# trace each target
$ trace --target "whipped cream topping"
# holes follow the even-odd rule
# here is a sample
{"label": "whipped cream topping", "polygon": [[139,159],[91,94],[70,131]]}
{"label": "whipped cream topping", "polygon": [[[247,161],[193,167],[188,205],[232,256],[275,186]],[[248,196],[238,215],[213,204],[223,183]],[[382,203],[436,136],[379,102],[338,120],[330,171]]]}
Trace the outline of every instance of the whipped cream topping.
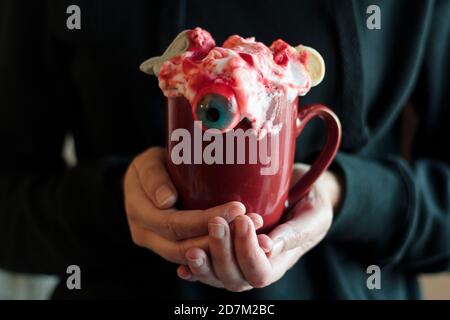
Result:
{"label": "whipped cream topping", "polygon": [[254,129],[259,130],[263,128],[269,129],[277,109],[273,107],[274,96],[285,95],[288,101],[292,102],[299,96],[305,95],[311,89],[311,78],[307,70],[308,53],[299,51],[282,40],[276,40],[268,47],[252,38],[243,38],[237,35],[230,36],[221,47],[217,47],[214,40],[208,32],[200,28],[196,28],[188,32],[190,46],[187,51],[164,62],[161,67],[158,78],[160,87],[166,97],[171,98],[183,96],[192,104],[198,92],[202,87],[214,83],[226,84],[234,91],[241,116],[250,120]]}

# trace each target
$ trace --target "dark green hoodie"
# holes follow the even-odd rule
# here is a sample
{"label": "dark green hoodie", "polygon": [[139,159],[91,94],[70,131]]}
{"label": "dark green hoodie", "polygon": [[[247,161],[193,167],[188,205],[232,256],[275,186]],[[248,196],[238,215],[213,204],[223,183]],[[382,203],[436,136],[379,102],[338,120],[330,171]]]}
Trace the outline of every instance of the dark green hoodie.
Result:
{"label": "dark green hoodie", "polygon": [[[156,1],[46,1],[2,0],[0,8],[0,268],[23,272],[59,274],[64,279],[67,266],[77,263],[83,271],[82,291],[67,291],[63,280],[54,294],[55,298],[98,297],[186,298],[359,299],[407,299],[420,297],[416,276],[422,272],[450,271],[450,171],[448,154],[450,82],[450,1],[408,1],[404,0],[372,1],[202,1],[198,0]],[[178,32],[197,25],[209,30],[219,43],[232,34],[252,36],[267,43],[281,37],[293,45],[303,44],[316,48],[324,57],[327,68],[325,81],[300,100],[300,105],[313,102],[325,103],[342,119],[343,143],[332,169],[343,173],[346,195],[326,239],[307,254],[278,282],[266,288],[238,294],[209,288],[200,284],[184,283],[176,277],[176,267],[151,252],[134,246],[129,235],[120,188],[120,179],[132,157],[151,146],[164,144],[164,100],[156,80],[138,71],[139,64],[150,56],[159,55]],[[314,122],[298,141],[297,161],[308,161],[320,148],[323,136],[322,127]],[[65,134],[74,136],[78,163],[74,168],[67,167],[60,154]],[[82,15],[82,30],[68,30],[66,8],[72,4],[80,5]],[[381,29],[367,29],[368,5],[378,5],[381,11]],[[373,265],[381,267],[381,289],[369,290],[367,268]],[[406,104],[418,117],[415,131],[411,122],[402,122]],[[412,146],[405,161],[405,134],[412,137]]]}

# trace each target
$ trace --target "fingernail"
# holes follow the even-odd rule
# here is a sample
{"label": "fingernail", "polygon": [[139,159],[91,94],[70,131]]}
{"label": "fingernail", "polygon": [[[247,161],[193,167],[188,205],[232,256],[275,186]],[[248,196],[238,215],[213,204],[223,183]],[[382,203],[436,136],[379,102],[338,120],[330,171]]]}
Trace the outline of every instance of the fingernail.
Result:
{"label": "fingernail", "polygon": [[200,259],[188,259],[189,265],[195,268],[197,268],[203,265],[203,263],[204,263],[202,258],[198,258]]}
{"label": "fingernail", "polygon": [[178,272],[179,277],[183,279],[189,279],[193,276],[192,275],[186,272],[186,271],[182,269],[181,268]]}
{"label": "fingernail", "polygon": [[163,184],[163,185],[159,187],[155,193],[156,200],[160,206],[163,206],[171,204],[172,206],[175,202],[175,195],[171,189],[170,187],[165,184]]}
{"label": "fingernail", "polygon": [[238,236],[243,237],[247,236],[248,226],[247,220],[244,218],[239,217],[238,216],[237,221],[238,222],[236,228],[237,234]]}
{"label": "fingernail", "polygon": [[230,208],[227,211],[224,217],[225,220],[229,223],[231,222],[238,216],[245,214],[246,208],[245,210],[245,206],[241,204],[242,205],[234,205]]}
{"label": "fingernail", "polygon": [[263,226],[263,220],[261,216],[262,215],[257,214],[253,214],[251,217],[252,220],[254,224],[256,230],[257,229],[258,229]]}
{"label": "fingernail", "polygon": [[224,238],[225,232],[225,226],[221,224],[211,224],[213,223],[209,224],[209,234],[213,237],[220,239]]}
{"label": "fingernail", "polygon": [[284,247],[284,240],[282,239],[277,239],[274,244],[271,252],[271,256],[275,256],[279,254],[283,251]]}
{"label": "fingernail", "polygon": [[270,242],[268,246],[266,246],[262,247],[262,248],[265,253],[269,253],[273,250],[273,246],[274,247],[272,242]]}

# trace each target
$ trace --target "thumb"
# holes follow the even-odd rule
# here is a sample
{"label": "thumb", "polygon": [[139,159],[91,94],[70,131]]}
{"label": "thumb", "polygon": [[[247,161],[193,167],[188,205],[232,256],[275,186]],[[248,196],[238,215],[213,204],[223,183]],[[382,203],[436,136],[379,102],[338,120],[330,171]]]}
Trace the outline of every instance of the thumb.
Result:
{"label": "thumb", "polygon": [[176,203],[178,195],[165,166],[165,152],[164,148],[154,147],[147,150],[136,158],[135,159],[132,164],[135,168],[139,178],[141,186],[147,196],[152,202],[154,206],[160,209],[166,209],[171,207]]}
{"label": "thumb", "polygon": [[322,240],[331,225],[332,217],[332,205],[323,199],[314,187],[311,192],[294,207],[289,214],[291,217],[284,223],[276,227],[269,235],[273,242],[273,249],[269,256],[272,258],[284,252],[294,249],[300,249],[302,255],[308,251]]}

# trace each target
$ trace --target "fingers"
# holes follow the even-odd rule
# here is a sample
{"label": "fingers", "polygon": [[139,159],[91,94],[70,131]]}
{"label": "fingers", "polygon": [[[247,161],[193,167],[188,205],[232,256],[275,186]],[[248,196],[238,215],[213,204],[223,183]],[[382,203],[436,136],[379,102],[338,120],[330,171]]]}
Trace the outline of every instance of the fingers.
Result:
{"label": "fingers", "polygon": [[[188,250],[186,253],[186,259],[189,266],[178,266],[177,273],[180,278],[190,281],[197,281],[216,287],[223,287],[232,292],[239,292],[249,290],[255,287],[262,287],[270,284],[271,274],[271,266],[264,252],[269,251],[272,246],[272,240],[266,235],[256,235],[255,229],[255,225],[258,227],[262,226],[262,217],[256,214],[249,214],[251,215],[236,218],[234,223],[235,229],[241,238],[233,241],[229,224],[223,218],[217,217],[210,220],[208,225],[209,229],[209,246],[210,258],[207,256],[205,251],[198,248]],[[243,226],[238,222],[241,218],[246,225],[246,234],[239,233]],[[234,250],[236,250],[236,254],[241,256],[238,262],[234,255]],[[237,247],[237,241],[243,244]],[[249,252],[257,252],[257,254],[250,254],[249,258]],[[243,272],[248,277],[249,281],[245,278]],[[244,271],[241,272],[242,267]]]}
{"label": "fingers", "polygon": [[188,266],[184,265],[180,265],[177,269],[177,274],[181,279],[193,282],[196,281],[197,281],[193,276],[193,275]]}
{"label": "fingers", "polygon": [[208,236],[204,236],[175,242],[169,240],[153,232],[143,229],[138,225],[134,224],[130,224],[130,228],[133,240],[133,242],[139,246],[144,247],[154,252],[170,262],[181,264],[186,264],[186,252],[191,248],[200,248],[206,251],[209,251],[209,241]]}
{"label": "fingers", "polygon": [[248,213],[247,215],[252,221],[256,230],[260,229],[263,225],[263,221],[262,216],[256,213]]}
{"label": "fingers", "polygon": [[269,256],[273,258],[280,254],[295,248],[300,249],[301,253],[304,254],[317,244],[325,235],[331,225],[333,213],[331,203],[324,201],[320,194],[313,189],[309,196],[300,201],[292,210],[290,219],[286,222],[276,227],[269,235],[273,242],[273,248]]}
{"label": "fingers", "polygon": [[236,259],[237,259],[240,269],[245,278],[252,287],[260,288],[269,284],[271,272],[271,265],[265,254],[264,250],[260,248],[258,238],[250,218],[246,216],[240,216],[235,219],[235,232],[234,239]]}
{"label": "fingers", "polygon": [[201,210],[179,211],[164,215],[160,217],[162,225],[157,228],[164,229],[167,237],[178,240],[208,234],[208,221],[214,217],[222,217],[225,221],[230,222],[234,220],[237,216],[245,214],[245,206],[239,202],[232,202],[205,210]]}
{"label": "fingers", "polygon": [[273,243],[272,239],[268,236],[264,234],[260,234],[258,235],[257,236],[259,245],[261,248],[266,254],[271,252],[273,248]]}
{"label": "fingers", "polygon": [[177,192],[171,181],[165,166],[165,152],[163,148],[158,148],[154,147],[149,149],[137,157],[133,162],[133,164],[137,173],[142,187],[147,197],[151,200],[155,207],[162,209],[166,209],[171,207],[177,202]]}
{"label": "fingers", "polygon": [[222,217],[227,222],[233,221],[237,216],[244,215],[246,211],[245,207],[242,203],[234,201],[205,210],[198,210],[178,211],[165,215],[162,220],[163,226],[159,226],[166,230],[167,236],[173,239],[184,239],[200,235],[208,234],[208,222],[211,218],[218,217]]}
{"label": "fingers", "polygon": [[223,286],[222,282],[218,279],[214,273],[209,260],[204,250],[197,248],[193,248],[188,250],[186,254],[187,263],[194,279],[211,286],[219,288],[222,288]]}
{"label": "fingers", "polygon": [[141,188],[137,188],[132,191],[128,192],[126,201],[129,218],[141,224],[143,228],[155,232],[168,239],[176,241],[208,234],[208,220],[217,216],[223,217],[228,222],[233,221],[237,216],[245,214],[245,206],[239,202],[231,202],[205,210],[195,210],[179,211],[174,209],[164,210],[160,210],[153,205]]}
{"label": "fingers", "polygon": [[209,225],[210,252],[213,263],[213,267],[218,279],[220,279],[226,289],[230,291],[237,292],[242,291],[248,284],[243,277],[239,269],[237,262],[234,257],[232,241],[228,224],[224,219],[218,217],[210,220]]}

